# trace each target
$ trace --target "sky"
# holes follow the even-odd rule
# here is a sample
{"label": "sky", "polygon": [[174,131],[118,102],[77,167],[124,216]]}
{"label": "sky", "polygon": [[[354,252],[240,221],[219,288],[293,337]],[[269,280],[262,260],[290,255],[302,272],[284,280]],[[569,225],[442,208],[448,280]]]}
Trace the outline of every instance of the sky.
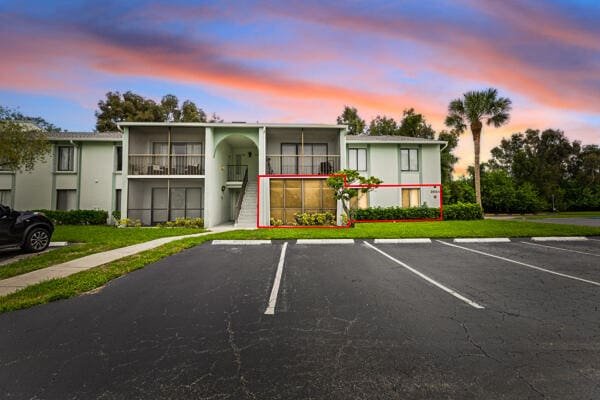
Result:
{"label": "sky", "polygon": [[[108,91],[133,92],[158,101],[165,93],[193,101],[208,113],[215,112],[226,121],[334,123],[346,104],[355,107],[367,122],[379,114],[400,120],[404,109],[415,108],[438,131],[443,129],[448,103],[468,91],[493,87],[514,103],[509,123],[500,128],[484,127],[482,138],[482,160],[488,159],[490,150],[503,138],[526,129],[561,129],[571,139],[587,144],[600,144],[600,0],[498,0],[314,1],[146,1],[0,0],[0,104],[46,120],[69,131],[93,131],[97,104]],[[462,174],[473,161],[473,143],[469,131],[461,136],[456,153],[460,159],[455,172]]]}

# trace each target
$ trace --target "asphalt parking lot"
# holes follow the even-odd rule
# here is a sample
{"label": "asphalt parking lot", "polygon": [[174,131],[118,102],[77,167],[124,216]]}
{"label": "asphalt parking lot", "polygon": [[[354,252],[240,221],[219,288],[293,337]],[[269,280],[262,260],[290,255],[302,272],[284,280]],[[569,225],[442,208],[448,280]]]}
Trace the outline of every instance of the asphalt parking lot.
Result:
{"label": "asphalt parking lot", "polygon": [[353,244],[303,244],[294,240],[262,244],[206,243],[163,260],[114,281],[94,294],[0,315],[0,386],[5,398],[64,399],[68,398],[133,399],[159,398],[260,399],[598,399],[600,395],[600,237],[582,241],[537,241],[516,238],[504,243],[457,243],[450,239],[419,243],[382,243],[371,240],[355,240]]}

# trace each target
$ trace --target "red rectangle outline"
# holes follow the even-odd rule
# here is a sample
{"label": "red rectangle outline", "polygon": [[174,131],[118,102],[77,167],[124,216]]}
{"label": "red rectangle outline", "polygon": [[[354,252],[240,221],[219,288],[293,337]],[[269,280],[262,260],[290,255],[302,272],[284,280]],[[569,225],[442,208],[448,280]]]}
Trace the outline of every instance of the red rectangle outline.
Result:
{"label": "red rectangle outline", "polygon": [[[380,184],[376,185],[362,184],[346,185],[346,174],[333,174],[329,175],[309,174],[300,175],[286,174],[264,174],[257,176],[257,213],[256,222],[257,228],[292,228],[309,229],[313,228],[324,229],[343,229],[350,228],[352,223],[385,222],[418,222],[443,221],[442,184]],[[359,188],[372,187],[377,188],[384,187],[439,187],[440,191],[439,209],[440,213],[438,218],[414,219],[386,220],[358,220],[348,221],[347,225],[337,226],[302,226],[288,225],[274,226],[268,225],[266,226],[260,225],[260,184],[261,178],[293,178],[297,179],[312,178],[318,178],[325,179],[334,176],[341,176],[344,180],[344,186],[348,188]]]}

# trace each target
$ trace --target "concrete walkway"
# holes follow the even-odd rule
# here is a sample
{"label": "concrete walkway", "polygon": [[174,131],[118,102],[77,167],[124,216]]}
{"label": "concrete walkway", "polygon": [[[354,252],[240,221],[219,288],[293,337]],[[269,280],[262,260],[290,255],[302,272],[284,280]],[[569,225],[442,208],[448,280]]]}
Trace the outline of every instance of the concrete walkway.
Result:
{"label": "concrete walkway", "polygon": [[210,231],[201,233],[161,238],[104,252],[94,254],[66,262],[19,275],[6,279],[0,280],[0,296],[4,296],[17,291],[31,285],[50,279],[64,277],[105,264],[112,262],[119,259],[145,251],[153,249],[167,243],[186,238],[191,238],[216,233],[241,229],[236,228],[232,225],[221,225],[209,229]]}

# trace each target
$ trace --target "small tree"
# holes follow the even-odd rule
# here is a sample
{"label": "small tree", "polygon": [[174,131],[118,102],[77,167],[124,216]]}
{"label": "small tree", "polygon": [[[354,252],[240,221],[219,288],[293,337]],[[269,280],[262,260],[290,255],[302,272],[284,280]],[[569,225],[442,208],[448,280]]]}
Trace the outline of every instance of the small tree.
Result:
{"label": "small tree", "polygon": [[0,121],[0,169],[16,171],[24,169],[31,172],[36,162],[45,160],[46,156],[51,151],[51,146],[47,139],[47,132],[40,130],[31,130],[24,127],[22,123],[11,121]]}
{"label": "small tree", "polygon": [[[380,179],[372,176],[368,178],[361,176],[357,171],[345,169],[337,172],[328,178],[326,182],[329,187],[333,189],[334,193],[334,198],[341,201],[343,209],[351,224],[351,226],[354,226],[352,209],[350,207],[350,200],[358,195],[359,192],[366,193],[374,189],[384,181]],[[366,185],[360,188],[351,188],[347,185],[355,185],[357,184]]]}

